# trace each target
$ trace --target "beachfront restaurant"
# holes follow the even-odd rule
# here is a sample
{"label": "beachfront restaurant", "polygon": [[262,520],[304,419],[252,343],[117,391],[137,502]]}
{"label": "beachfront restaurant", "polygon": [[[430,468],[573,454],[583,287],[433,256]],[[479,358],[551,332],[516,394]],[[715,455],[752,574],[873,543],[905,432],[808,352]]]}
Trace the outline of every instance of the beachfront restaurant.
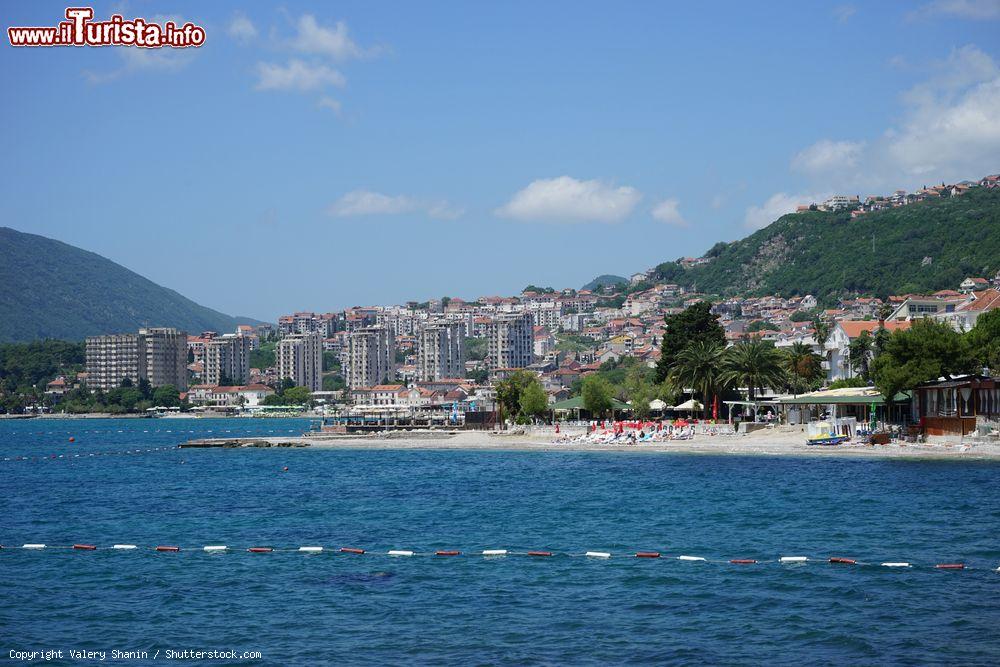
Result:
{"label": "beachfront restaurant", "polygon": [[858,387],[824,390],[793,396],[780,397],[777,401],[782,409],[784,422],[791,425],[806,424],[814,420],[823,420],[833,423],[839,433],[853,436],[857,425],[871,425],[872,421],[897,423],[905,418],[908,413],[907,405],[912,397],[907,393],[897,394],[891,407],[887,406],[884,397],[875,387]]}
{"label": "beachfront restaurant", "polygon": [[917,386],[917,403],[914,407],[925,435],[934,436],[964,436],[979,431],[985,434],[1000,430],[1000,378],[980,375],[942,379]]}

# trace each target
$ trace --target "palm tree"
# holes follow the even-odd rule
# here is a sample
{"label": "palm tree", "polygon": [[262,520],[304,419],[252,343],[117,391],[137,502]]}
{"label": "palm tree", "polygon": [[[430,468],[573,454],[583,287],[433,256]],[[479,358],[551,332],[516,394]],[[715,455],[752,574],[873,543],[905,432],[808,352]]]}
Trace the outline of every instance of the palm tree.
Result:
{"label": "palm tree", "polygon": [[678,387],[691,387],[701,396],[706,419],[709,415],[709,406],[712,399],[724,384],[721,380],[722,363],[725,356],[725,346],[715,342],[700,340],[691,343],[679,352],[674,362],[669,368],[668,381]]}
{"label": "palm tree", "polygon": [[786,379],[782,356],[772,343],[764,341],[758,337],[741,341],[726,351],[723,361],[723,367],[720,379],[725,383],[748,387],[748,400],[753,401],[757,390],[766,387],[782,387]]}
{"label": "palm tree", "polygon": [[823,375],[822,364],[823,358],[814,352],[811,346],[801,342],[795,342],[785,351],[784,364],[794,392],[798,394],[801,386],[808,386]]}

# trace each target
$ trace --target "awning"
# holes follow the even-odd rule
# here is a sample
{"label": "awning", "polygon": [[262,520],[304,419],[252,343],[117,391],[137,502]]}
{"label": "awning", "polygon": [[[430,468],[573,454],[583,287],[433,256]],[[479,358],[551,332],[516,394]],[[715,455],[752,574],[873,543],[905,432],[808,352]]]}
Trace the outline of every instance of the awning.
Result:
{"label": "awning", "polygon": [[[552,405],[551,409],[557,411],[567,411],[579,409],[584,410],[586,409],[581,395],[573,398],[557,402]],[[616,399],[611,398],[611,408],[615,410],[622,410],[631,409],[631,406]]]}
{"label": "awning", "polygon": [[[885,398],[873,387],[861,387],[859,388],[846,388],[813,392],[793,397],[785,397],[778,399],[777,404],[786,405],[885,405]],[[909,401],[911,397],[908,392],[901,392],[895,396],[895,402]]]}
{"label": "awning", "polygon": [[704,406],[699,402],[694,399],[690,399],[678,405],[671,408],[676,411],[700,411],[704,409]]}

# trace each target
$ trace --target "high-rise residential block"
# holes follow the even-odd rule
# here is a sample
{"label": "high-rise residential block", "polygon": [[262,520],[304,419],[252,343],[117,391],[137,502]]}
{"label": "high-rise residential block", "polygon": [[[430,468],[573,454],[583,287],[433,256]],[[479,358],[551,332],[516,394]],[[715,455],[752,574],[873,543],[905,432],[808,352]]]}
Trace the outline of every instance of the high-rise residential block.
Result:
{"label": "high-rise residential block", "polygon": [[439,320],[426,324],[420,331],[418,342],[418,381],[436,381],[446,378],[459,378],[464,376],[464,350],[465,328],[461,322],[451,322],[443,320]]}
{"label": "high-rise residential block", "polygon": [[349,389],[372,387],[392,380],[394,373],[395,349],[395,340],[388,328],[379,326],[362,328],[349,334],[348,339],[346,378]]}
{"label": "high-rise residential block", "polygon": [[297,386],[303,386],[308,388],[312,391],[320,391],[322,387],[322,367],[323,339],[320,333],[312,332],[308,333],[295,333],[287,335],[276,344],[276,367],[278,380],[290,379]]}
{"label": "high-rise residential block", "polygon": [[211,385],[242,385],[248,383],[249,373],[249,357],[251,349],[251,337],[238,333],[234,333],[215,337],[205,342],[204,347],[204,362],[203,383]]}
{"label": "high-rise residential block", "polygon": [[491,370],[527,367],[533,363],[533,319],[530,313],[519,314],[499,314],[487,326],[487,365]]}

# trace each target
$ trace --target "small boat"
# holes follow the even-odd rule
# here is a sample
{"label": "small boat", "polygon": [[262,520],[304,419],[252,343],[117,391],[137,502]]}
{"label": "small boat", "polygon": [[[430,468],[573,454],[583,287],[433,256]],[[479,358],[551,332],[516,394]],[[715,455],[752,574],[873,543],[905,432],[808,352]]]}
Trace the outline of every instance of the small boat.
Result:
{"label": "small boat", "polygon": [[806,441],[806,445],[818,445],[822,446],[831,445],[837,445],[850,440],[848,436],[837,435],[833,433],[830,424],[826,422],[820,422],[809,425],[809,434]]}

